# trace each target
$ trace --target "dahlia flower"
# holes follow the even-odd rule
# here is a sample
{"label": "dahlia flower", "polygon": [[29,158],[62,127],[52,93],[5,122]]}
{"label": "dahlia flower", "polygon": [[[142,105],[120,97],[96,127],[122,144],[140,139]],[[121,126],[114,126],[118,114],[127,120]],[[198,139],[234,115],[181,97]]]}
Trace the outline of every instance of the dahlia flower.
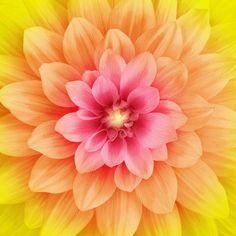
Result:
{"label": "dahlia flower", "polygon": [[235,20],[236,2],[224,0],[54,0],[20,0],[10,1],[0,0],[0,35],[0,103],[0,235],[49,236],[133,236],[236,236],[236,97],[235,93],[236,79],[236,47]]}

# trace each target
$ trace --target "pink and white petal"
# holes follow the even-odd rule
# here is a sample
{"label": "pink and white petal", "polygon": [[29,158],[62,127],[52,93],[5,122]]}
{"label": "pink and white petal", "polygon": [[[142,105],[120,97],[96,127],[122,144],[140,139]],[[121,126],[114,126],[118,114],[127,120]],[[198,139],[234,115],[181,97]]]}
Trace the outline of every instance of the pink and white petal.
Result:
{"label": "pink and white petal", "polygon": [[65,109],[58,107],[47,100],[43,92],[41,82],[36,80],[29,81],[24,81],[12,83],[6,86],[0,90],[0,100],[3,105],[18,119],[23,122],[30,125],[35,126],[45,121],[57,119],[65,113]]}
{"label": "pink and white petal", "polygon": [[200,9],[192,9],[185,14],[178,18],[178,23],[180,26],[182,31],[183,37],[183,56],[187,56],[195,54],[200,54],[206,44],[206,43],[209,38],[210,33],[209,14],[208,10]]}
{"label": "pink and white petal", "polygon": [[55,130],[56,121],[48,121],[41,124],[34,129],[29,139],[28,140],[28,144],[30,148],[34,150],[43,154],[44,155],[54,159],[62,159],[67,158],[73,156],[77,148],[78,144],[70,142],[64,138],[61,134],[58,134]]}
{"label": "pink and white petal", "polygon": [[116,185],[120,190],[128,192],[132,192],[139,184],[141,181],[143,179],[137,176],[132,174],[127,168],[125,164],[120,164],[122,165],[117,166],[115,171],[114,180],[116,184]]}
{"label": "pink and white petal", "polygon": [[63,40],[62,36],[54,32],[45,29],[41,27],[33,27],[26,30],[25,29],[24,36],[24,44],[23,46],[24,54],[29,65],[36,75],[39,75],[39,69],[42,64],[45,63],[57,62],[58,61],[63,62],[65,61],[63,53],[62,44],[62,40]]}
{"label": "pink and white petal", "polygon": [[111,12],[110,28],[117,28],[119,29],[129,36],[133,41],[136,40],[139,35],[143,32],[154,27],[156,23],[155,14],[152,2],[151,0],[128,0],[126,1],[122,1],[115,6]]}
{"label": "pink and white petal", "polygon": [[175,23],[177,22],[170,22],[172,23],[167,23],[154,28],[149,30],[145,32],[139,37],[135,43],[136,52],[139,53],[141,52],[148,51],[152,53],[156,59],[160,57],[169,57],[175,59],[179,59],[183,49],[183,42],[181,29],[178,24]]}
{"label": "pink and white petal", "polygon": [[78,118],[82,120],[95,120],[102,117],[101,115],[97,115],[92,112],[88,110],[83,109],[79,109],[76,113],[77,113]]}
{"label": "pink and white petal", "polygon": [[73,160],[72,159],[58,160],[54,160],[50,158],[43,156],[37,160],[32,170],[31,175],[29,182],[29,186],[32,192],[37,192],[60,193],[65,192],[72,189],[73,185],[73,182],[76,175],[76,173]]}
{"label": "pink and white petal", "polygon": [[95,99],[100,105],[105,106],[110,106],[116,103],[116,102],[119,98],[119,95],[117,89],[115,85],[111,80],[106,78],[102,76],[99,76],[94,83],[92,89],[92,94]]}
{"label": "pink and white petal", "polygon": [[83,81],[89,85],[91,88],[94,82],[100,74],[99,73],[97,70],[94,70],[90,71],[92,70],[88,70],[84,72],[82,76],[82,81]]}
{"label": "pink and white petal", "polygon": [[95,51],[95,55],[94,56],[96,65],[98,66],[99,64],[100,59],[103,53],[106,49],[110,49],[115,53],[121,56],[125,61],[127,64],[135,55],[135,48],[130,38],[124,33],[118,29],[109,29],[106,34],[104,39],[99,43]]}
{"label": "pink and white petal", "polygon": [[150,113],[148,114],[140,115],[138,120],[135,122],[134,127],[134,132],[140,144],[148,148],[159,148],[163,146],[165,144],[173,141],[176,140],[176,132],[169,117],[166,115],[159,113]]}
{"label": "pink and white petal", "polygon": [[152,149],[152,152],[153,160],[158,161],[166,161],[168,157],[168,152],[167,147],[168,146],[164,145],[162,147],[154,149]]}
{"label": "pink and white petal", "polygon": [[88,84],[87,84],[83,81],[71,81],[73,82],[68,82],[66,85],[66,89],[68,94],[70,98],[74,103],[75,104],[81,108],[84,108],[88,110],[96,112],[101,110],[101,106],[97,103],[93,96],[92,91]]}
{"label": "pink and white petal", "polygon": [[132,93],[130,93],[128,96],[127,101],[132,110],[135,112],[143,114],[148,113],[152,111],[158,106],[159,102],[159,92],[156,88],[150,87],[139,87],[130,92]]}
{"label": "pink and white petal", "polygon": [[135,175],[142,178],[147,179],[152,175],[154,163],[153,164],[153,159],[151,151],[149,149],[142,146],[140,144],[136,138],[128,138],[126,139],[127,145],[127,154],[125,157],[124,161],[129,171]]}
{"label": "pink and white petal", "polygon": [[97,131],[99,127],[100,123],[98,120],[80,120],[76,112],[72,112],[74,113],[69,113],[64,116],[57,121],[55,128],[56,131],[61,134],[68,140],[72,142],[80,142],[86,139]]}
{"label": "pink and white petal", "polygon": [[116,166],[122,163],[126,155],[127,151],[127,144],[125,140],[121,138],[117,137],[114,141],[107,141],[102,148],[101,153],[105,164],[110,167]]}
{"label": "pink and white petal", "polygon": [[47,235],[55,236],[59,235],[63,236],[72,235],[76,235],[81,231],[82,231],[92,218],[93,216],[93,211],[87,211],[85,212],[79,211],[75,204],[74,199],[74,198],[71,192],[69,190],[69,192],[59,195],[57,201],[53,200],[51,204],[53,206],[49,206],[51,210],[42,227],[40,234],[43,236],[49,236]]}
{"label": "pink and white petal", "polygon": [[151,211],[158,214],[165,214],[169,213],[173,210],[176,199],[177,193],[177,182],[175,174],[171,167],[161,162],[156,164],[154,169],[153,174],[149,179],[142,181],[136,189],[136,193],[141,201],[143,205]]}
{"label": "pink and white petal", "polygon": [[115,191],[116,187],[114,181],[114,170],[110,168],[104,167],[101,168],[91,173],[79,174],[78,172],[76,179],[75,179],[73,188],[74,198],[77,206],[80,210],[85,211],[95,208],[103,204],[110,199],[113,194]]}
{"label": "pink and white petal", "polygon": [[59,106],[66,107],[74,107],[75,105],[70,99],[67,93],[65,86],[67,82],[75,80],[79,80],[81,79],[79,73],[72,67],[66,64],[57,62],[53,62],[55,63],[44,64],[41,66],[39,70],[42,82],[43,90],[48,99],[53,103]]}
{"label": "pink and white petal", "polygon": [[171,166],[179,168],[186,168],[191,166],[195,164],[199,160],[202,155],[202,150],[201,141],[198,135],[194,132],[180,132],[179,131],[177,140],[167,145],[168,151],[168,158],[166,162],[168,164]]}
{"label": "pink and white petal", "polygon": [[102,55],[100,60],[99,63],[99,70],[102,76],[103,76],[113,82],[119,90],[121,77],[123,71],[126,66],[126,64],[123,58],[119,55],[114,52],[115,51],[110,50],[106,50]]}
{"label": "pink and white petal", "polygon": [[91,136],[88,139],[85,144],[85,149],[90,152],[99,151],[97,150],[101,149],[106,142],[107,140],[107,131],[103,129],[104,130],[101,130],[95,133]]}
{"label": "pink and white petal", "polygon": [[101,234],[107,236],[134,235],[138,227],[141,218],[142,212],[142,205],[134,193],[129,193],[122,191],[117,190],[110,200],[106,203],[96,209],[96,217],[98,228]]}
{"label": "pink and white petal", "polygon": [[181,127],[186,123],[188,118],[186,116],[181,109],[177,104],[169,100],[161,100],[158,106],[155,111],[159,113],[162,113],[166,115],[171,119],[172,123],[176,129],[180,128]]}
{"label": "pink and white petal", "polygon": [[154,58],[151,53],[145,52],[146,53],[141,53],[128,63],[122,74],[120,86],[121,86],[121,92],[122,96],[126,98],[130,92],[134,89],[139,86],[147,86],[151,85],[155,78],[157,70],[156,63]]}
{"label": "pink and white petal", "polygon": [[165,57],[161,57],[156,60],[157,66],[157,70],[158,72],[153,84],[153,86],[158,88],[160,95],[161,99],[168,99],[172,98],[180,93],[184,88],[187,82],[188,78],[188,71],[185,65],[180,61],[174,60],[170,58]]}
{"label": "pink and white petal", "polygon": [[181,169],[175,169],[178,181],[178,191],[177,200],[180,204],[189,209],[202,215],[210,217],[215,218],[227,217],[229,210],[227,198],[225,191],[223,187],[220,183],[215,174],[204,162],[200,161],[192,167]]}
{"label": "pink and white petal", "polygon": [[95,69],[94,61],[93,59],[94,53],[96,46],[100,41],[103,37],[100,31],[92,24],[84,18],[73,18],[70,23],[65,33],[63,42],[64,54],[69,64],[70,64],[80,71],[78,72],[82,75],[85,70],[91,70]]}
{"label": "pink and white petal", "polygon": [[23,157],[37,155],[37,152],[29,148],[28,144],[27,146],[27,141],[31,134],[33,130],[33,127],[24,124],[19,121],[10,114],[8,114],[0,117],[0,152],[6,155],[18,157]]}

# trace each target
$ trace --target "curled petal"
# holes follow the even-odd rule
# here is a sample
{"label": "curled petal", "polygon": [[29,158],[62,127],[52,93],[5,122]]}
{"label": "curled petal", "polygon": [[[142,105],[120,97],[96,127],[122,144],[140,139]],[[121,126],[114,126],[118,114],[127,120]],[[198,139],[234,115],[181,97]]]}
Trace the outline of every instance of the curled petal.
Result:
{"label": "curled petal", "polygon": [[107,132],[106,130],[102,130],[95,133],[91,136],[89,138],[86,142],[85,145],[85,149],[90,152],[93,152],[98,150],[101,149],[106,142],[107,138]]}

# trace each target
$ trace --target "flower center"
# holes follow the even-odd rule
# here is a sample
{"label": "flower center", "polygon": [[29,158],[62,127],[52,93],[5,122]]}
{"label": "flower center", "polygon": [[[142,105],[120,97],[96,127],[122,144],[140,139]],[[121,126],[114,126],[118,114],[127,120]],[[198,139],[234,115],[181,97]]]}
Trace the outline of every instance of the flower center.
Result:
{"label": "flower center", "polygon": [[129,115],[127,111],[123,111],[120,109],[116,109],[118,110],[113,110],[109,112],[108,113],[107,122],[109,126],[115,128],[119,128],[123,127],[126,122],[128,121],[129,117]]}

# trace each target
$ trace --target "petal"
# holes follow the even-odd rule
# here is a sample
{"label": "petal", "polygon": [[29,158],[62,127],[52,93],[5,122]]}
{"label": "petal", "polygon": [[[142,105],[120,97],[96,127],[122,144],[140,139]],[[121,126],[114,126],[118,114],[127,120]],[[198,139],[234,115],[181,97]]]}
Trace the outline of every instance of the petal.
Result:
{"label": "petal", "polygon": [[99,73],[98,71],[94,70],[92,71],[88,70],[84,72],[82,76],[82,81],[83,81],[89,85],[91,88],[94,82],[100,74]]}
{"label": "petal", "polygon": [[187,168],[183,169],[175,169],[178,181],[178,192],[177,201],[181,203],[185,207],[193,211],[203,215],[216,218],[221,217],[226,217],[229,211],[228,206],[227,198],[223,186],[221,185],[213,171],[203,162],[199,161],[197,164],[192,167]]}
{"label": "petal", "polygon": [[151,211],[158,214],[165,214],[169,213],[173,210],[177,194],[177,181],[174,172],[171,167],[163,163],[158,163],[155,167],[153,174],[148,180],[143,180],[136,189],[136,192],[141,201],[143,205]]}
{"label": "petal", "polygon": [[153,85],[155,87],[157,87],[160,93],[160,97],[163,99],[168,99],[172,98],[180,93],[184,88],[187,82],[188,78],[188,72],[186,66],[180,61],[172,60],[171,58],[163,57],[162,57],[157,59],[157,68],[158,72]]}
{"label": "petal", "polygon": [[142,212],[142,206],[137,198],[134,193],[128,193],[121,191],[117,190],[113,196],[108,202],[96,209],[96,216],[98,228],[101,234],[105,236],[133,235],[138,227]]}
{"label": "petal", "polygon": [[85,70],[91,70],[95,68],[94,63],[93,56],[96,46],[100,41],[103,37],[100,31],[94,26],[90,22],[83,18],[73,18],[68,27],[65,33],[63,42],[64,54],[68,62],[73,66],[78,69],[81,75]]}
{"label": "petal", "polygon": [[180,132],[179,131],[177,140],[167,145],[168,151],[168,155],[167,164],[174,167],[181,168],[186,168],[195,164],[200,158],[202,154],[202,150],[201,141],[197,134],[193,132]]}
{"label": "petal", "polygon": [[157,148],[169,142],[176,140],[176,133],[174,128],[172,125],[171,121],[168,116],[165,115],[160,113],[150,113],[148,114],[140,115],[139,119],[134,125],[134,131],[138,140],[140,143],[142,145],[149,148]]}
{"label": "petal", "polygon": [[134,175],[129,171],[125,165],[126,164],[122,164],[118,166],[117,167],[115,171],[114,180],[116,184],[116,185],[119,189],[124,191],[131,192],[136,188],[141,181],[142,179],[139,177]]}
{"label": "petal", "polygon": [[80,120],[76,112],[72,112],[74,113],[69,113],[64,116],[57,121],[55,128],[55,130],[61,134],[68,140],[72,142],[80,142],[86,139],[97,131],[99,127],[100,123],[99,121],[95,120],[89,120],[83,121],[85,120]]}
{"label": "petal", "polygon": [[100,31],[104,33],[107,30],[109,17],[110,15],[110,6],[107,0],[79,0],[81,1],[74,0],[70,0],[69,3],[69,14],[71,18],[76,17],[81,17],[85,18],[97,27]]}
{"label": "petal", "polygon": [[118,29],[109,29],[106,34],[104,39],[99,43],[96,49],[95,54],[94,56],[96,65],[98,65],[100,60],[101,56],[106,49],[110,49],[114,52],[122,57],[127,62],[129,62],[135,55],[135,49],[133,44],[130,38],[124,33]]}
{"label": "petal", "polygon": [[53,62],[55,63],[43,64],[40,68],[40,70],[39,70],[42,82],[43,89],[45,94],[50,101],[55,104],[59,106],[66,107],[73,107],[75,106],[70,99],[67,93],[65,86],[67,82],[75,80],[80,80],[80,77],[77,71],[72,67],[66,64],[61,63],[57,62]]}
{"label": "petal", "polygon": [[187,118],[179,106],[175,103],[171,101],[167,100],[161,100],[158,106],[155,111],[159,113],[162,113],[166,115],[171,119],[172,123],[176,129],[180,128],[181,127],[186,123],[187,119]]}
{"label": "petal", "polygon": [[155,57],[156,58],[163,56],[169,57],[174,59],[178,59],[180,56],[182,52],[183,46],[183,42],[181,30],[179,26],[174,22],[170,23],[165,24],[149,30],[145,32],[139,37],[135,43],[135,46],[137,53],[140,52],[148,51],[152,53]]}
{"label": "petal", "polygon": [[127,143],[127,154],[125,157],[125,163],[130,172],[137,176],[141,177],[146,179],[150,177],[153,171],[153,160],[152,155],[149,149],[146,148],[141,146],[135,138],[129,138],[131,139],[126,139]]}
{"label": "petal", "polygon": [[205,45],[209,37],[210,33],[209,14],[207,10],[197,9],[193,9],[183,15],[178,19],[178,23],[180,26],[182,30],[183,38],[183,54],[185,55],[198,54],[201,52]]}
{"label": "petal", "polygon": [[36,155],[37,153],[29,148],[27,144],[27,141],[31,134],[33,130],[33,128],[29,126],[22,123],[13,117],[12,115],[8,114],[9,115],[1,116],[0,121],[0,152],[6,155],[19,157]]}
{"label": "petal", "polygon": [[101,76],[97,78],[93,85],[92,90],[92,94],[98,103],[102,105],[103,106],[112,106],[110,105],[117,103],[115,102],[119,99],[119,95],[116,87],[112,81],[102,76]]}
{"label": "petal", "polygon": [[156,75],[157,69],[155,60],[152,54],[146,52],[138,55],[134,59],[130,61],[124,70],[122,74],[121,81],[121,85],[120,83],[122,95],[125,97],[135,88],[139,86],[147,86],[151,85]]}
{"label": "petal", "polygon": [[154,149],[152,149],[152,152],[153,160],[158,161],[163,161],[167,160],[168,156],[168,152],[167,147],[168,146],[164,145],[162,147]]}
{"label": "petal", "polygon": [[63,62],[65,60],[63,55],[62,44],[62,36],[51,31],[45,29],[41,27],[34,27],[27,29],[24,33],[24,44],[23,46],[24,54],[29,65],[34,72],[38,75],[39,75],[39,67],[44,63],[48,63],[52,62],[59,61]]}
{"label": "petal", "polygon": [[110,141],[110,140],[105,143],[102,149],[101,153],[103,157],[104,162],[107,166],[112,167],[121,164],[123,161],[127,151],[127,144],[125,140],[121,138],[117,137],[114,141]]}
{"label": "petal", "polygon": [[73,190],[74,194],[75,201],[78,208],[83,211],[87,211],[87,210],[95,208],[103,204],[109,199],[110,199],[114,192],[116,188],[115,184],[114,183],[114,172],[111,168],[102,167],[100,169],[90,173],[81,174],[77,174],[77,176],[74,182]]}
{"label": "petal", "polygon": [[103,166],[104,164],[104,162],[100,151],[94,152],[90,152],[86,151],[83,144],[80,144],[75,153],[75,162],[76,168],[79,173],[84,173],[94,171]]}
{"label": "petal", "polygon": [[73,82],[69,82],[66,84],[66,88],[70,98],[73,102],[81,108],[84,108],[93,111],[97,111],[101,109],[100,105],[96,102],[92,94],[91,87],[90,89],[89,85],[82,81],[71,81]]}
{"label": "petal", "polygon": [[106,130],[102,130],[98,132],[93,134],[86,142],[85,145],[85,149],[90,152],[93,152],[98,150],[101,149],[106,142],[107,138],[107,132]]}
{"label": "petal", "polygon": [[99,70],[102,76],[103,76],[109,80],[111,80],[116,86],[119,90],[120,84],[121,76],[126,64],[123,58],[111,50],[106,50],[102,55],[100,60],[99,63]]}
{"label": "petal", "polygon": [[133,40],[134,40],[143,32],[155,26],[156,21],[155,18],[155,14],[152,3],[150,0],[138,0],[136,1],[132,0],[128,0],[126,1],[122,1],[112,10],[111,15],[111,23],[110,28],[117,28],[124,32],[125,33]]}
{"label": "petal", "polygon": [[57,200],[56,204],[54,200],[53,202],[53,206],[51,211],[49,215],[46,219],[44,224],[40,232],[41,236],[49,236],[47,235],[55,236],[62,235],[60,236],[76,235],[88,224],[91,219],[93,215],[93,211],[89,211],[83,212],[79,211],[74,202],[74,200],[73,196],[70,191],[59,196],[59,200]]}
{"label": "petal", "polygon": [[31,135],[31,136],[28,141],[28,144],[30,148],[43,154],[51,158],[56,159],[62,159],[73,156],[75,152],[78,145],[77,143],[73,143],[66,140],[62,135],[58,134],[55,130],[56,121],[48,121],[41,124],[35,128]]}
{"label": "petal", "polygon": [[32,170],[30,179],[29,184],[31,191],[36,192],[60,193],[62,193],[72,189],[74,179],[76,175],[76,171],[74,169],[74,164],[72,159],[58,160],[53,160],[53,159],[42,156],[37,161],[34,166]]}
{"label": "petal", "polygon": [[1,89],[0,94],[0,99],[3,105],[8,109],[9,109],[14,116],[21,121],[27,124],[35,126],[45,121],[57,119],[66,112],[61,108],[57,107],[53,104],[48,101],[44,95],[42,90],[42,86],[40,81],[36,81],[30,80],[32,81],[27,81],[17,82],[10,84]]}

